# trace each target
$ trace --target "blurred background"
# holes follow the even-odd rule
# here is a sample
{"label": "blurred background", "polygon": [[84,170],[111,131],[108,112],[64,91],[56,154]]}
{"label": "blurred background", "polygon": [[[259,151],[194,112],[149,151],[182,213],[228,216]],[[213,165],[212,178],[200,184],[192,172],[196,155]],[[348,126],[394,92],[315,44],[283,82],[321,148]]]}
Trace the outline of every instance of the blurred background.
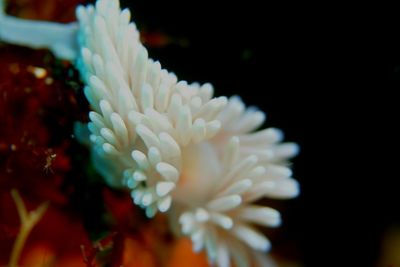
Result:
{"label": "blurred background", "polygon": [[[317,266],[358,266],[391,267],[400,266],[400,217],[397,161],[398,134],[392,128],[396,124],[399,105],[395,92],[400,89],[400,43],[397,38],[400,27],[400,15],[380,12],[373,6],[370,12],[357,8],[282,2],[262,3],[254,0],[217,6],[215,1],[196,1],[181,3],[173,1],[153,2],[141,0],[133,1],[124,0],[120,5],[130,8],[151,57],[160,61],[163,67],[176,73],[179,78],[187,81],[212,82],[218,95],[240,95],[246,104],[256,106],[267,113],[266,125],[280,128],[285,132],[286,140],[298,142],[302,152],[293,162],[294,174],[301,184],[302,192],[298,199],[269,204],[281,209],[284,223],[281,228],[267,232],[273,242],[272,254],[284,267]],[[19,17],[66,22],[74,20],[74,6],[84,1],[55,1],[11,0],[7,12]],[[1,45],[2,58],[14,56],[8,63],[32,56],[31,50]],[[72,120],[85,120],[85,109],[79,109],[86,102],[78,95],[72,104],[75,113],[64,120],[72,132]],[[77,76],[50,58],[44,63],[45,50],[33,56],[48,67],[58,69],[72,80]],[[77,181],[71,186],[79,192],[71,195],[77,198],[95,202],[97,198],[78,195],[87,186]],[[89,222],[83,223],[103,231],[96,220]],[[79,84],[66,83],[59,86],[75,87],[79,89]],[[67,142],[67,147],[73,151],[81,149]],[[0,93],[6,87],[0,80]],[[10,177],[3,174],[2,184]],[[3,154],[2,159],[7,160],[10,154]],[[1,59],[0,68],[6,64]],[[394,157],[386,151],[394,151]],[[101,194],[95,190],[92,195]]]}

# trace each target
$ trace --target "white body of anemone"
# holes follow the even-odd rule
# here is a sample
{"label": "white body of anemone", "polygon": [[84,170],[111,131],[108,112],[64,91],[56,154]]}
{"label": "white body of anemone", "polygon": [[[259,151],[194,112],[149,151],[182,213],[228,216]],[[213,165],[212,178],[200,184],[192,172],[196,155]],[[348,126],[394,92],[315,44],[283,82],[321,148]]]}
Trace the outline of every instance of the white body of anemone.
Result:
{"label": "white body of anemone", "polygon": [[[229,267],[233,261],[237,267],[260,266],[274,266],[264,255],[270,247],[269,240],[254,225],[276,227],[281,223],[279,211],[252,203],[264,197],[283,199],[297,196],[299,189],[297,182],[291,178],[291,172],[287,165],[287,160],[298,153],[297,145],[292,143],[281,143],[283,136],[280,130],[273,128],[257,131],[264,122],[265,114],[253,108],[246,108],[239,97],[213,97],[213,87],[209,84],[189,84],[162,68],[159,62],[150,59],[146,50],[140,42],[136,26],[130,20],[130,10],[120,10],[118,0],[98,0],[95,6],[78,7],[79,32],[78,37],[80,50],[77,65],[87,86],[84,90],[93,110],[89,115],[91,121],[88,125],[93,151],[93,162],[110,186],[129,189],[134,202],[146,209],[146,213],[150,218],[159,211],[168,213],[174,228],[180,228],[179,233],[190,237],[196,251],[205,250],[210,261],[220,267]],[[0,13],[0,23],[7,26],[1,38],[12,41],[9,32],[14,27],[26,27],[16,19],[11,21]],[[66,58],[73,57],[75,40],[68,40],[60,51],[68,51]],[[64,31],[70,35],[75,34],[68,28],[59,27],[58,34]],[[48,47],[56,47],[51,38],[44,38]],[[29,45],[29,39],[25,34],[20,43]],[[36,31],[49,29],[46,23],[44,28],[41,23]],[[12,22],[16,25],[7,24],[3,21]]]}
{"label": "white body of anemone", "polygon": [[160,64],[148,58],[147,50],[140,44],[139,35],[134,24],[130,22],[129,10],[119,11],[118,1],[98,1],[96,7],[80,7],[77,12],[81,27],[82,63],[82,72],[88,84],[85,92],[94,110],[90,115],[92,122],[88,125],[92,133],[91,138],[95,146],[99,167],[112,186],[124,186],[130,188],[134,202],[146,208],[147,214],[152,217],[157,210],[164,212],[168,210],[172,221],[178,220],[183,234],[191,237],[196,251],[206,250],[210,261],[221,267],[229,267],[232,258],[238,267],[247,266],[256,259],[262,266],[267,264],[261,255],[270,248],[270,243],[252,224],[275,227],[281,223],[278,211],[251,203],[263,197],[288,198],[298,195],[298,183],[291,178],[291,172],[285,165],[286,160],[297,153],[297,146],[293,144],[279,144],[283,137],[280,131],[272,128],[256,132],[266,119],[263,113],[252,108],[247,109],[239,98],[213,98],[213,91],[210,85],[189,84],[183,81],[178,82],[176,76],[162,69]]}

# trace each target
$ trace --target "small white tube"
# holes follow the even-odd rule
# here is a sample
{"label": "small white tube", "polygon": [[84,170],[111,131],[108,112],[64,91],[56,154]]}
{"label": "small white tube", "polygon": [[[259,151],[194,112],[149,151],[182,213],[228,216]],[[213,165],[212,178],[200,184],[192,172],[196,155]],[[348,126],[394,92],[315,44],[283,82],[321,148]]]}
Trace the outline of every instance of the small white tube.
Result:
{"label": "small white tube", "polygon": [[30,47],[35,49],[42,48],[46,48],[50,50],[59,58],[69,60],[74,60],[78,54],[78,45],[77,41],[78,23],[75,22],[66,24],[50,22],[21,19],[6,15],[4,11],[4,0],[0,0],[0,41],[18,45]]}

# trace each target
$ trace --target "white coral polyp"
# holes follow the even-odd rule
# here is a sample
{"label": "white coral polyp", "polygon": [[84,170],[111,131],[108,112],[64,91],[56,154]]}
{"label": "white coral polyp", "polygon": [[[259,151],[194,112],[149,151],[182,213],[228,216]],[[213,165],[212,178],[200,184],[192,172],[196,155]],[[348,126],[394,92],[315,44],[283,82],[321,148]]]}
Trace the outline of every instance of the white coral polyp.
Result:
{"label": "white coral polyp", "polygon": [[153,216],[157,210],[164,212],[168,210],[171,203],[171,192],[180,178],[182,169],[182,149],[186,147],[212,137],[220,130],[220,121],[215,119],[227,103],[226,97],[212,98],[213,92],[211,85],[188,84],[184,81],[178,82],[176,76],[162,69],[160,64],[148,58],[147,50],[139,43],[139,35],[134,24],[130,22],[130,10],[120,11],[118,1],[98,1],[95,6],[79,7],[77,11],[81,31],[80,38],[82,49],[80,67],[82,75],[88,84],[85,89],[85,93],[94,111],[90,115],[91,121],[88,126],[91,132],[91,139],[94,144],[95,164],[111,186],[126,186],[130,188],[135,203],[146,208],[148,216]]}
{"label": "white coral polyp", "polygon": [[280,223],[279,211],[267,207],[252,204],[263,197],[278,198],[293,198],[300,192],[297,182],[291,178],[291,172],[287,166],[287,159],[295,155],[298,149],[295,144],[281,143],[283,136],[279,130],[272,128],[256,131],[264,122],[265,114],[253,108],[246,109],[239,97],[226,98],[222,97],[214,98],[212,85],[189,84],[183,81],[178,82],[176,76],[161,68],[160,63],[149,59],[147,51],[139,41],[139,34],[130,18],[129,10],[121,11],[117,0],[98,0],[95,6],[79,7],[77,11],[80,27],[81,58],[78,66],[86,83],[85,93],[94,111],[90,113],[89,127],[93,144],[94,163],[111,186],[129,188],[134,202],[146,209],[146,213],[150,218],[159,211],[168,213],[172,221],[178,220],[183,234],[191,237],[196,251],[206,250],[209,259],[220,267],[229,267],[232,258],[237,267],[250,266],[250,262],[257,262],[261,266],[267,266],[267,260],[262,254],[270,248],[270,241],[253,226],[258,225],[276,228]]}
{"label": "white coral polyp", "polygon": [[295,155],[298,150],[297,145],[289,143],[283,144],[278,143],[284,138],[279,130],[271,128],[260,131],[252,132],[263,124],[265,117],[263,113],[252,108],[246,110],[241,100],[237,97],[233,97],[218,117],[221,123],[221,130],[212,138],[203,141],[191,148],[186,149],[185,159],[188,163],[173,193],[174,202],[172,216],[178,216],[182,228],[182,233],[190,237],[194,245],[194,251],[206,250],[210,262],[214,262],[220,267],[230,266],[231,258],[237,266],[249,266],[250,262],[258,258],[259,266],[272,266],[264,256],[262,252],[269,251],[270,243],[268,239],[253,226],[256,224],[261,226],[274,227],[280,226],[280,213],[272,208],[251,204],[264,197],[283,199],[297,196],[299,189],[298,182],[291,178],[291,171],[285,164],[287,158]]}

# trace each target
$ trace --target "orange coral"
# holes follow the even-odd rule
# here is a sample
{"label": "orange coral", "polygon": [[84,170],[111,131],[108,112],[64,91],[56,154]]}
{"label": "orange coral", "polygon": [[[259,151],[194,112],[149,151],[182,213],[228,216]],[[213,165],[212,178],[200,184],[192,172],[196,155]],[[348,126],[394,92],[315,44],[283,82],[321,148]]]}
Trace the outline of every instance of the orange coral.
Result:
{"label": "orange coral", "polygon": [[204,253],[197,253],[199,254],[194,253],[192,248],[192,244],[190,240],[186,238],[182,238],[177,241],[174,246],[171,253],[171,257],[167,266],[168,267],[186,267],[189,262],[191,267],[208,267],[207,259]]}

